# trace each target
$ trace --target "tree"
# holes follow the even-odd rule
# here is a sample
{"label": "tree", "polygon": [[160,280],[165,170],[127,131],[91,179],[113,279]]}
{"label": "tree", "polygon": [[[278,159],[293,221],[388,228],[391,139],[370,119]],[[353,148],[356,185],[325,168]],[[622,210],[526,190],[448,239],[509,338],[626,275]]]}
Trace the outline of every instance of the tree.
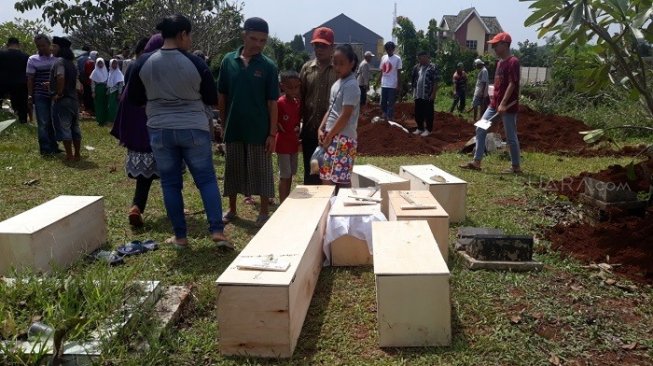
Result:
{"label": "tree", "polygon": [[209,57],[217,56],[233,46],[234,40],[239,39],[242,5],[226,0],[191,0],[185,1],[163,0],[91,0],[70,2],[66,0],[20,0],[14,5],[20,12],[40,7],[43,11],[43,18],[50,20],[51,24],[58,24],[71,33],[72,41],[76,47],[87,45],[110,57],[125,45],[133,45],[141,38],[155,33],[155,25],[164,16],[177,13],[183,14],[191,20],[193,27],[193,44],[196,49],[200,49]]}
{"label": "tree", "polygon": [[179,13],[189,18],[193,27],[193,47],[202,51],[207,57],[213,57],[230,50],[235,40],[239,39],[241,34],[240,25],[243,19],[241,5],[224,0],[202,1],[149,0],[148,0],[142,0],[130,7],[121,30],[124,39],[132,44],[136,43],[142,36],[152,34],[159,20],[165,16]]}
{"label": "tree", "polygon": [[305,51],[298,52],[293,49],[292,42],[286,44],[274,36],[269,37],[267,45],[263,53],[272,59],[273,59],[281,71],[288,70],[293,70],[299,72],[302,66],[310,57]]}
{"label": "tree", "polygon": [[16,18],[12,21],[5,22],[0,24],[0,41],[4,43],[9,37],[17,37],[20,43],[22,50],[28,54],[36,54],[36,48],[33,41],[34,36],[40,33],[49,34],[51,31],[42,20],[31,21],[23,19]]}
{"label": "tree", "polygon": [[540,25],[539,37],[549,34],[559,36],[562,40],[558,50],[563,51],[572,44],[583,46],[593,39],[597,43],[591,46],[591,51],[601,66],[589,71],[576,74],[582,78],[589,90],[599,90],[611,82],[626,89],[633,98],[638,98],[651,118],[653,120],[653,64],[649,61],[644,60],[644,44],[653,42],[653,0],[572,0],[562,1],[540,0],[519,0],[532,2],[533,13],[525,22],[525,26]]}
{"label": "tree", "polygon": [[301,35],[297,34],[290,43],[290,46],[294,52],[301,52],[305,51],[305,46],[304,39]]}

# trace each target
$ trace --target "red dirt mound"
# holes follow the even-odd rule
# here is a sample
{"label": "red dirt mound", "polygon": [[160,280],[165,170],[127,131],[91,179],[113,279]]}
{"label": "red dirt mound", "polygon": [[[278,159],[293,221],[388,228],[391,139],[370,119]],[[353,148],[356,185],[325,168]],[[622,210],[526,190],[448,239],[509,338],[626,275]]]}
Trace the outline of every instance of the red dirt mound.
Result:
{"label": "red dirt mound", "polygon": [[632,180],[628,179],[627,169],[623,166],[617,165],[610,166],[606,169],[596,173],[582,172],[578,176],[568,177],[558,181],[551,182],[541,187],[545,190],[566,196],[572,201],[576,201],[579,195],[585,191],[585,186],[583,183],[583,177],[591,177],[602,181],[615,183],[616,185],[627,184],[630,189],[637,192],[648,192],[651,181],[651,174],[653,174],[653,158],[634,165],[634,170],[636,179]]}
{"label": "red dirt mound", "polygon": [[[428,154],[436,154],[445,151],[459,151],[462,147],[474,134],[474,128],[472,121],[468,121],[445,112],[436,112],[434,130],[432,135],[425,138],[406,134],[396,127],[392,127],[384,123],[372,124],[371,119],[382,114],[378,105],[366,105],[361,112],[358,130],[358,152],[363,155],[378,155],[382,156]],[[597,150],[590,149],[578,132],[592,129],[581,121],[566,117],[540,114],[522,105],[518,118],[518,133],[521,146],[523,150],[579,156],[634,155],[641,150],[632,148],[615,151],[605,148]],[[410,103],[398,103],[395,107],[396,121],[412,131],[417,127],[414,118],[414,105]],[[495,123],[490,132],[498,132],[504,137],[502,123]]]}
{"label": "red dirt mound", "polygon": [[578,223],[567,227],[560,225],[556,226],[546,236],[551,240],[553,249],[561,251],[582,261],[598,263],[606,262],[606,254],[612,264],[621,264],[613,269],[617,273],[637,282],[653,284],[653,217],[650,213],[643,218],[635,217],[620,218],[609,222],[605,222],[594,225]]}

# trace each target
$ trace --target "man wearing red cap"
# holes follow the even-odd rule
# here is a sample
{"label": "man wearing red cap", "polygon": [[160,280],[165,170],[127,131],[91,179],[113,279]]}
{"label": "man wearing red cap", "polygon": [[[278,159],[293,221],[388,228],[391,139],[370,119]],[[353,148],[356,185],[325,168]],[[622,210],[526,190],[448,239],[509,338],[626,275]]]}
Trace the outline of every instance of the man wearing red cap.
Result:
{"label": "man wearing red cap", "polygon": [[304,185],[321,185],[320,175],[310,175],[310,162],[311,156],[318,145],[318,129],[329,106],[329,95],[332,86],[338,78],[331,62],[334,50],[334,33],[330,28],[320,27],[314,30],[311,43],[314,47],[315,59],[306,62],[303,66],[300,73],[301,85],[301,114],[303,121],[300,137],[302,141],[302,146],[304,169]]}
{"label": "man wearing red cap", "polygon": [[[520,148],[516,128],[519,92],[520,70],[520,64],[518,58],[512,55],[510,50],[511,36],[507,33],[499,33],[488,42],[492,47],[499,58],[496,69],[494,84],[494,95],[490,106],[485,112],[482,118],[487,119],[491,118],[498,114],[502,117],[506,137],[510,153],[512,166],[504,171],[504,173],[521,173],[520,158]],[[484,155],[487,130],[480,128],[476,128],[476,151],[473,161],[460,166],[462,169],[481,170],[481,161]]]}

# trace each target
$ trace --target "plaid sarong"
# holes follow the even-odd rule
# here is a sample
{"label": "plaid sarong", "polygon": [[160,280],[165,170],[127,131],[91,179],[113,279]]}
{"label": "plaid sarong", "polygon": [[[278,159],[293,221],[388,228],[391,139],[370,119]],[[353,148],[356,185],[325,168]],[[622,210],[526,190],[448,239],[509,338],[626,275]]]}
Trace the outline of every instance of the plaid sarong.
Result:
{"label": "plaid sarong", "polygon": [[240,142],[226,143],[225,169],[224,186],[223,194],[225,197],[238,194],[249,195],[258,195],[266,197],[275,197],[275,193],[273,171],[272,158],[271,154],[266,153],[264,145],[247,144]]}

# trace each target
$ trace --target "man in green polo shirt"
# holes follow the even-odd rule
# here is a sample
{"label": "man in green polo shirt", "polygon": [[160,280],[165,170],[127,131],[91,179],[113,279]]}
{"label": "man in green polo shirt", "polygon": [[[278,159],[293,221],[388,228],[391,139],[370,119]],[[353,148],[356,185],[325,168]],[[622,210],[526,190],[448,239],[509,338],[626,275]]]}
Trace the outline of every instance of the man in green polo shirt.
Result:
{"label": "man in green polo shirt", "polygon": [[277,126],[277,100],[279,96],[278,71],[273,61],[261,53],[267,42],[269,29],[267,22],[260,18],[249,18],[244,22],[243,40],[245,44],[236,51],[226,54],[223,60],[218,82],[219,100],[219,108],[225,127],[226,161],[225,165],[224,196],[229,196],[229,210],[224,216],[223,221],[227,223],[237,217],[237,194],[261,196],[260,212],[256,222],[261,227],[269,218],[269,198],[274,198],[274,181],[271,155],[274,149]]}

